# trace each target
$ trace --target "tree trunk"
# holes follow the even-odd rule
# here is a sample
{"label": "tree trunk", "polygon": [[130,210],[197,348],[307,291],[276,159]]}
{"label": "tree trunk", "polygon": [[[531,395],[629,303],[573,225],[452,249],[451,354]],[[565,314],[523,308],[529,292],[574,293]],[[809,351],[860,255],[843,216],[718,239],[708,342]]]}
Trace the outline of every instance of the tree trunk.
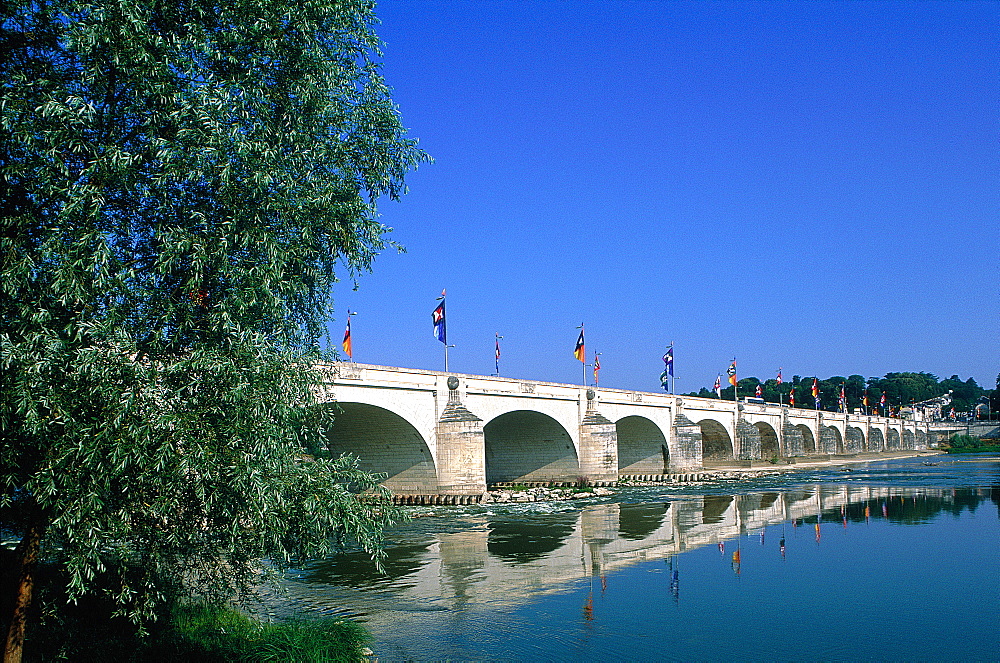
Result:
{"label": "tree trunk", "polygon": [[38,560],[40,544],[45,528],[44,520],[39,517],[32,521],[15,551],[15,559],[19,564],[19,571],[15,580],[10,624],[6,637],[3,662],[8,663],[21,663],[27,615],[31,602],[35,571]]}

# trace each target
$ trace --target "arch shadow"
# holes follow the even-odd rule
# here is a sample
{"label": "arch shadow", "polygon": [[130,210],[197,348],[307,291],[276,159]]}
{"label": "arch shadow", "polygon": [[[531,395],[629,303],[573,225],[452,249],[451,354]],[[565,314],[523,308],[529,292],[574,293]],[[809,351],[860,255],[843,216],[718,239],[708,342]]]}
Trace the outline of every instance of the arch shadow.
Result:
{"label": "arch shadow", "polygon": [[885,448],[885,441],[881,430],[877,428],[873,428],[869,430],[868,450],[872,452],[882,452]]}
{"label": "arch shadow", "polygon": [[349,453],[358,457],[360,468],[373,473],[385,473],[388,477],[381,483],[393,492],[401,494],[436,494],[438,485],[435,465],[427,444],[415,427],[402,417],[381,407],[360,403],[338,402],[327,406],[337,408],[332,425],[326,433],[325,442],[329,451],[335,456]]}
{"label": "arch shadow", "polygon": [[847,453],[856,453],[866,451],[865,437],[862,429],[851,426],[846,427],[846,436],[845,449]]}
{"label": "arch shadow", "polygon": [[665,474],[669,465],[669,452],[666,440],[660,428],[652,421],[644,417],[633,415],[622,418],[616,422],[618,449],[618,470],[620,474]]}
{"label": "arch shadow", "polygon": [[723,425],[713,419],[705,419],[697,422],[701,429],[702,441],[702,452],[703,462],[720,462],[734,459],[733,444],[728,432]]}
{"label": "arch shadow", "polygon": [[803,453],[807,455],[816,454],[817,452],[815,440],[811,429],[806,424],[799,424],[794,427],[801,432],[803,440]]}
{"label": "arch shadow", "polygon": [[844,449],[843,439],[840,432],[836,427],[830,426],[822,426],[820,430],[821,453],[832,454],[844,454]]}
{"label": "arch shadow", "polygon": [[778,435],[772,426],[765,422],[756,422],[754,425],[759,432],[761,444],[761,458],[765,460],[775,458],[779,458],[783,455],[781,451]]}
{"label": "arch shadow", "polygon": [[580,475],[579,462],[571,436],[555,419],[542,413],[525,410],[518,410],[499,415],[484,426],[486,484],[523,481],[538,482],[561,481],[576,481]]}

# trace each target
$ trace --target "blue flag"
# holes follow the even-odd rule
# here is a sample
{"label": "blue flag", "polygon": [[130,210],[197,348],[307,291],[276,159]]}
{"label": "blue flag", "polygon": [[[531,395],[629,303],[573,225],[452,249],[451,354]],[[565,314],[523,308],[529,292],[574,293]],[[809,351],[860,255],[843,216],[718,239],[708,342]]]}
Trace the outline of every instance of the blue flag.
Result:
{"label": "blue flag", "polygon": [[446,337],[445,303],[443,291],[440,303],[432,312],[433,330],[434,336],[443,343],[447,344]]}

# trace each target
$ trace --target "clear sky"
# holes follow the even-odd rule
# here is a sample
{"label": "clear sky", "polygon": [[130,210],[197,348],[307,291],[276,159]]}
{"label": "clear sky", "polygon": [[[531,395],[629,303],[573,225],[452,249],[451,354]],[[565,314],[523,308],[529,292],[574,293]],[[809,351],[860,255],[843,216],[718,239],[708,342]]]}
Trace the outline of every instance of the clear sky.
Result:
{"label": "clear sky", "polygon": [[601,352],[601,387],[657,391],[666,344],[674,342],[677,392],[709,387],[737,356],[740,376],[837,375],[881,376],[890,371],[928,371],[942,378],[957,374],[992,389],[1000,362],[1000,2],[513,2],[382,0],[379,4],[385,75],[411,134],[437,160],[407,177],[410,190],[401,203],[381,202],[382,219],[407,253],[385,252],[353,291],[349,281],[338,285],[331,335],[339,345],[347,309],[360,311],[352,323],[356,362],[444,370],[443,346],[432,335],[431,312],[445,287],[451,372],[493,374],[495,332],[502,334],[501,375],[579,384],[583,371],[572,355],[580,322],[586,323],[587,360]]}

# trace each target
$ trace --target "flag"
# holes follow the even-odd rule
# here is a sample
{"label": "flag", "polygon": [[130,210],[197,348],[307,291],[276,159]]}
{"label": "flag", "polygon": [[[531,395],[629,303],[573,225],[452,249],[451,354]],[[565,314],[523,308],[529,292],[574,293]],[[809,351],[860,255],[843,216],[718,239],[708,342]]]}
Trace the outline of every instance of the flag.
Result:
{"label": "flag", "polygon": [[782,382],[782,368],[779,367],[777,374],[776,380],[776,384],[781,386]]}
{"label": "flag", "polygon": [[595,357],[593,366],[593,370],[595,382],[595,387],[599,382],[599,371],[601,367],[599,359],[599,355],[595,353]]}
{"label": "flag", "polygon": [[729,383],[735,387],[737,384],[737,378],[736,359],[734,358],[730,366],[727,371]]}
{"label": "flag", "polygon": [[840,390],[839,401],[840,411],[845,413],[847,409],[846,406],[845,383],[844,385],[843,382]]}
{"label": "flag", "polygon": [[718,375],[714,385],[714,390],[719,398],[721,398],[721,375],[722,374]]}
{"label": "flag", "polygon": [[811,390],[812,391],[812,395],[814,398],[818,398],[819,392],[818,383],[816,378],[814,378]]}
{"label": "flag", "polygon": [[665,362],[665,369],[671,378],[674,376],[673,355],[673,345],[671,344],[668,349],[666,353],[663,357],[663,361]]}
{"label": "flag", "polygon": [[350,314],[348,316],[347,321],[342,343],[342,346],[346,354],[353,360]]}
{"label": "flag", "polygon": [[794,387],[793,387],[789,394],[789,402],[791,407],[795,407],[795,394]]}
{"label": "flag", "polygon": [[580,330],[581,330],[575,345],[574,353],[574,357],[581,362],[585,362],[585,352],[584,329],[581,324]]}
{"label": "flag", "polygon": [[760,384],[758,384],[755,391],[755,396],[758,398],[762,398],[762,388]]}
{"label": "flag", "polygon": [[440,304],[436,307],[432,313],[432,319],[434,327],[433,334],[440,342],[447,344],[446,337],[445,302],[445,290],[443,290],[440,298]]}
{"label": "flag", "polygon": [[863,398],[863,405],[866,407],[870,406],[869,405],[868,395],[867,392],[867,387],[864,391]]}
{"label": "flag", "polygon": [[495,348],[496,372],[499,377],[499,360],[501,356],[501,352],[499,344],[499,336],[497,333],[496,337]]}

